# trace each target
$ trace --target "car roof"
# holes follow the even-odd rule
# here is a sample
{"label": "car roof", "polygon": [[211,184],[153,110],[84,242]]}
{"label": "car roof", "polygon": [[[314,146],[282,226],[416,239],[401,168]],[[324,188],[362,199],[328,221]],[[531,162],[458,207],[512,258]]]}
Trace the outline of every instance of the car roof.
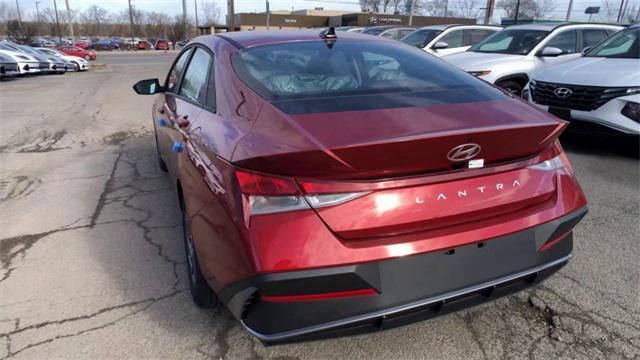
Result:
{"label": "car roof", "polygon": [[559,28],[571,26],[584,25],[589,25],[597,27],[619,27],[619,25],[611,24],[589,23],[565,22],[553,22],[551,23],[537,23],[533,24],[513,25],[507,27],[506,29],[527,30],[536,30],[553,31]]}
{"label": "car roof", "polygon": [[[199,42],[208,43],[208,39],[216,37],[222,38],[229,42],[237,48],[241,48],[250,47],[268,44],[292,42],[321,40],[318,29],[312,30],[299,30],[277,31],[242,31],[211,35],[204,35],[196,38]],[[362,40],[389,41],[393,41],[379,37],[374,37],[371,35],[354,32],[337,32],[337,40],[343,39]]]}
{"label": "car roof", "polygon": [[492,25],[472,24],[444,24],[440,25],[434,25],[421,27],[418,29],[445,30],[450,28],[459,27],[470,27],[485,28],[500,29],[501,27],[496,25]]}

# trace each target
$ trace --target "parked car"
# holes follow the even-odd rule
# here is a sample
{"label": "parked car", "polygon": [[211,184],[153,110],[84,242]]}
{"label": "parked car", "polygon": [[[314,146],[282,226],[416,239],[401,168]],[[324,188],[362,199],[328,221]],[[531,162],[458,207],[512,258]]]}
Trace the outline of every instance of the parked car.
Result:
{"label": "parked car", "polygon": [[49,40],[44,38],[35,38],[30,42],[30,46],[35,47],[50,47],[52,48],[56,46],[55,42]]}
{"label": "parked car", "polygon": [[110,41],[113,49],[119,49],[121,45],[122,41],[121,39],[117,38],[111,38]]}
{"label": "parked car", "polygon": [[67,55],[58,50],[54,49],[46,48],[38,48],[36,49],[50,56],[54,56],[59,57],[69,62],[71,66],[70,70],[75,71],[85,71],[89,70],[90,66],[88,62],[84,59],[76,56]]}
{"label": "parked car", "polygon": [[152,48],[152,44],[145,40],[139,40],[137,43],[137,49],[140,50],[147,50]]}
{"label": "parked car", "polygon": [[[375,26],[365,27],[361,32],[361,33],[366,34],[377,36],[379,36],[384,32],[397,28],[399,28],[399,26],[395,25],[381,25],[379,26]],[[412,31],[416,29],[411,29]]]}
{"label": "parked car", "polygon": [[365,28],[366,27],[356,26],[341,26],[334,29],[337,31],[357,32],[362,32]]}
{"label": "parked car", "polygon": [[159,165],[168,171],[180,205],[191,294],[198,305],[207,307],[222,302],[250,333],[269,343],[326,335],[378,330],[442,314],[513,292],[542,280],[566,264],[572,253],[572,229],[586,213],[586,201],[557,138],[567,123],[450,66],[416,48],[382,38],[375,41],[350,32],[335,33],[332,28],[320,31],[240,32],[197,37],[180,52],[163,83],[156,79],[142,80],[133,86],[138,94],[159,94],[152,107]]}
{"label": "parked car", "polygon": [[0,45],[0,55],[4,55],[10,58],[17,63],[19,72],[20,75],[40,73],[40,64],[38,60],[26,54],[19,52],[8,50],[4,50]]}
{"label": "parked car", "polygon": [[108,51],[113,50],[114,47],[110,39],[95,39],[95,41],[91,43],[90,48],[95,50],[102,51]]}
{"label": "parked car", "polygon": [[56,49],[68,55],[80,57],[86,60],[95,60],[96,58],[96,53],[91,50],[87,50],[83,49],[73,46],[66,45],[58,48]]}
{"label": "parked car", "polygon": [[73,46],[78,47],[78,48],[86,50],[89,49],[91,43],[85,40],[79,40],[74,43]]}
{"label": "parked car", "polygon": [[394,40],[399,40],[415,30],[415,28],[413,27],[393,27],[395,28],[390,28],[383,31],[377,36],[379,36]]}
{"label": "parked car", "polygon": [[487,38],[472,47],[466,52],[442,57],[448,62],[468,72],[500,87],[514,94],[520,95],[524,87],[529,80],[532,74],[549,66],[572,60],[580,56],[582,50],[596,44],[623,27],[613,25],[564,23],[560,24],[537,24],[512,26]]}
{"label": "parked car", "polygon": [[48,72],[51,73],[62,74],[66,73],[66,71],[71,69],[72,65],[63,59],[45,54],[30,46],[16,44],[14,45],[24,52],[36,58],[40,61],[48,61],[49,63]]}
{"label": "parked car", "polygon": [[[17,53],[25,56],[29,56],[29,60],[32,59],[37,61],[38,65],[38,73],[47,73],[51,72],[51,63],[46,57],[38,55],[34,55],[26,52],[22,49],[17,44],[7,40],[2,40],[0,43],[0,49]],[[35,72],[31,64],[29,71],[29,73]]]}
{"label": "parked car", "polygon": [[481,25],[435,25],[423,27],[412,32],[401,39],[401,41],[410,45],[423,49],[423,50],[436,56],[441,56],[450,55],[463,52],[493,34],[502,30],[502,27]]}
{"label": "parked car", "polygon": [[167,40],[161,39],[157,39],[159,40],[156,40],[154,48],[156,49],[154,50],[169,50],[169,43]]}
{"label": "parked car", "polygon": [[538,107],[566,120],[590,122],[605,126],[625,134],[640,135],[640,26],[633,26],[614,35],[590,50],[581,58],[552,67],[535,74],[522,95]]}
{"label": "parked car", "polygon": [[18,63],[9,56],[0,53],[0,79],[7,77],[12,77],[19,74]]}
{"label": "parked car", "polygon": [[181,40],[175,43],[180,47],[184,47],[188,42],[189,44],[190,39],[184,39],[182,40]]}

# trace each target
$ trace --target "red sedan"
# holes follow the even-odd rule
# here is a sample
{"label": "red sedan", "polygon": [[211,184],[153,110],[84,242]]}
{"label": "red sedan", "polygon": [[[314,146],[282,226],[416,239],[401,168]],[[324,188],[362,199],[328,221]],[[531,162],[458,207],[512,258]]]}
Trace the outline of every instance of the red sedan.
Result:
{"label": "red sedan", "polygon": [[96,59],[96,55],[93,51],[80,48],[76,46],[65,45],[57,48],[60,51],[68,55],[80,57],[85,59],[86,60],[94,60]]}
{"label": "red sedan", "polygon": [[168,41],[163,39],[160,39],[156,41],[155,46],[155,50],[169,50],[169,43]]}
{"label": "red sedan", "polygon": [[89,48],[89,42],[85,41],[76,41],[78,42],[74,43],[74,46],[85,50]]}
{"label": "red sedan", "polygon": [[223,303],[250,333],[268,343],[384,329],[447,313],[520,290],[544,280],[572,259],[573,229],[587,212],[586,200],[557,137],[569,124],[419,50],[396,41],[347,32],[336,35],[332,27],[325,31],[238,32],[199,37],[188,44],[177,57],[163,84],[157,79],[142,80],[133,87],[138,94],[158,94],[152,109],[159,166],[168,172],[180,206],[189,282],[193,299],[200,307]]}

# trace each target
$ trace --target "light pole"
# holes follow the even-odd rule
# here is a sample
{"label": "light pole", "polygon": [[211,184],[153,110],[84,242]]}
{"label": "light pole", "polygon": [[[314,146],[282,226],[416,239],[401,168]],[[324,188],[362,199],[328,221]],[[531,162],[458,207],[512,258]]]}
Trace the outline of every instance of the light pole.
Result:
{"label": "light pole", "polygon": [[61,38],[61,34],[59,26],[59,19],[58,15],[57,6],[56,0],[54,0],[54,8],[56,20],[56,32],[58,33],[59,41],[59,45],[62,45]]}
{"label": "light pole", "polygon": [[199,27],[198,16],[197,0],[194,0],[195,17],[196,27],[197,28]]}
{"label": "light pole", "polygon": [[39,5],[42,2],[38,1],[35,1],[37,16],[37,34],[40,35],[40,27],[41,23],[40,22]]}
{"label": "light pole", "polygon": [[514,25],[517,24],[518,18],[519,9],[520,5],[520,0],[518,0],[516,6],[514,20]]}

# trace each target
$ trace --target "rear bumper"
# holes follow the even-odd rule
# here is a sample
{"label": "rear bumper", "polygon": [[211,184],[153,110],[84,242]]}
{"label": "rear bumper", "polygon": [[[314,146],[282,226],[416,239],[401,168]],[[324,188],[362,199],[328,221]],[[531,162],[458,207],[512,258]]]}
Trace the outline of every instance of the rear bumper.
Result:
{"label": "rear bumper", "polygon": [[[469,244],[452,249],[340,267],[266,274],[249,278],[230,285],[220,291],[220,297],[248,331],[267,344],[367,332],[395,327],[455,311],[521,290],[544,279],[565,265],[572,256],[572,229],[587,212],[586,207],[570,214],[535,227],[480,243]],[[294,294],[311,294],[371,289],[377,293],[371,295],[325,300],[278,302],[268,300],[280,296]],[[542,246],[550,241],[563,238],[552,246]]]}

